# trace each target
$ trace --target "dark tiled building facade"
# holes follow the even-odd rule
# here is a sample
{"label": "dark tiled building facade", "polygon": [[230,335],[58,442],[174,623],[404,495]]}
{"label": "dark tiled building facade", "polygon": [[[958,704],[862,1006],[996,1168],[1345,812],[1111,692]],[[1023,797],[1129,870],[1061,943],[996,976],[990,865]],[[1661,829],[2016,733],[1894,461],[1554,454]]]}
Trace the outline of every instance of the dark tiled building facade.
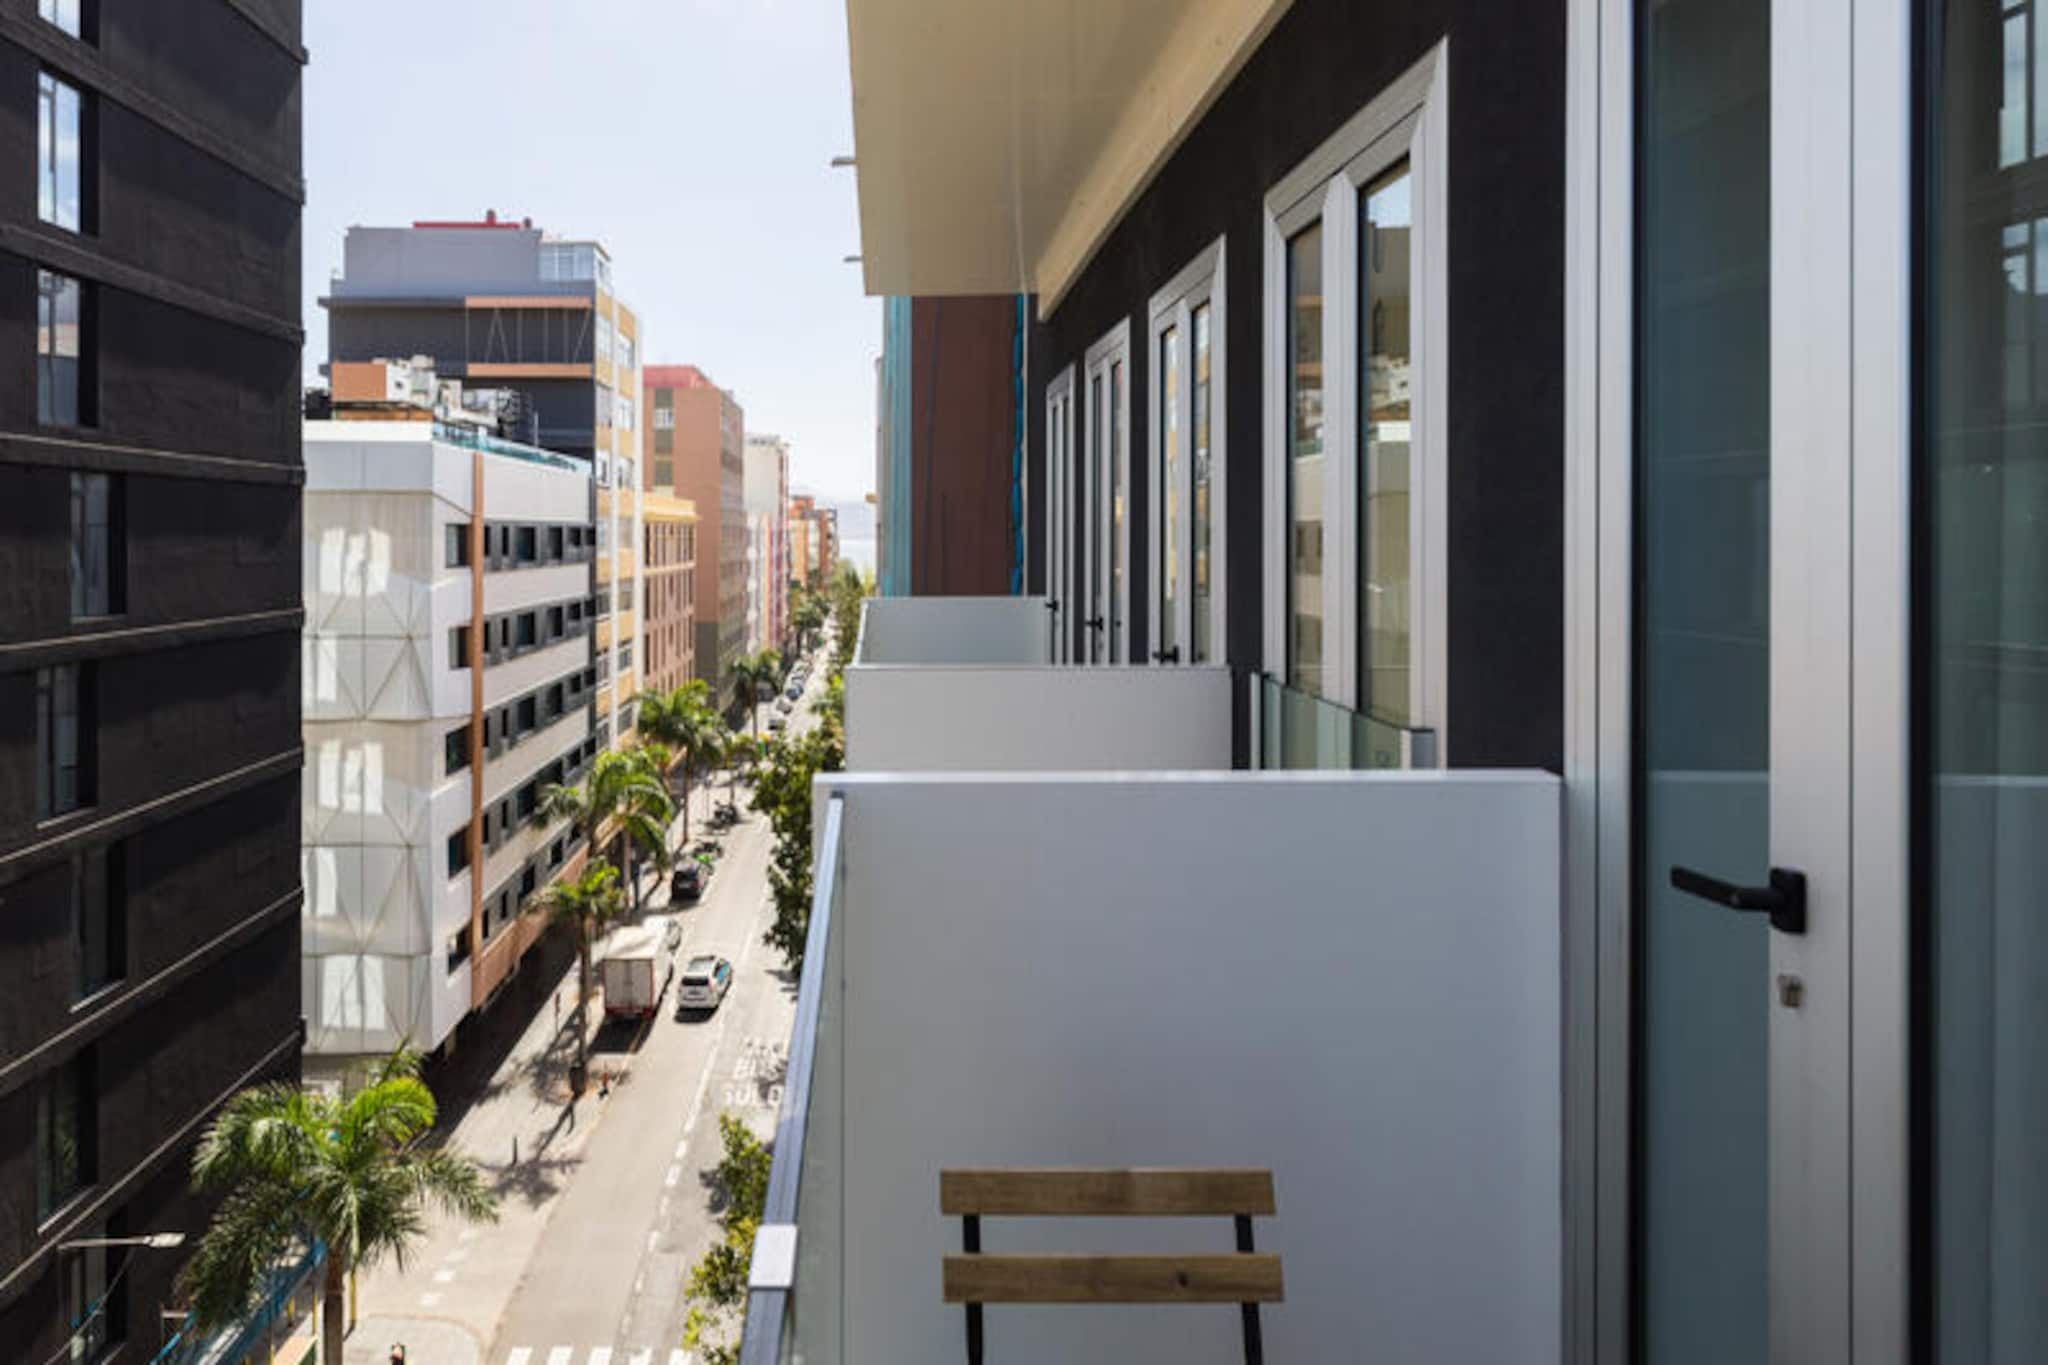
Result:
{"label": "dark tiled building facade", "polygon": [[221,1101],[250,1082],[297,1076],[300,1044],[299,891],[300,428],[301,8],[299,0],[0,0],[0,650],[0,1360],[148,1361],[158,1350],[183,1251],[67,1248],[79,1240],[202,1231],[208,1209],[187,1193],[190,1146]]}

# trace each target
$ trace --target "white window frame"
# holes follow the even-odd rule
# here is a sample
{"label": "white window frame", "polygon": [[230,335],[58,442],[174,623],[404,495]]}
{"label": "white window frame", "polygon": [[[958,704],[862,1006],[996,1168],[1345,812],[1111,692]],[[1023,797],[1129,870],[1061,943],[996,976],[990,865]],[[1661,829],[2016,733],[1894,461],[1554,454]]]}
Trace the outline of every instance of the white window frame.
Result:
{"label": "white window frame", "polygon": [[[1087,419],[1088,391],[1099,375],[1104,386],[1105,406],[1109,406],[1109,375],[1113,366],[1121,365],[1122,381],[1116,404],[1105,416],[1122,433],[1126,481],[1125,489],[1109,488],[1102,500],[1101,520],[1086,529],[1087,562],[1092,565],[1100,561],[1104,601],[1087,603],[1089,614],[1109,605],[1109,596],[1114,593],[1115,616],[1105,622],[1103,638],[1104,657],[1089,662],[1120,664],[1128,662],[1131,633],[1130,589],[1133,577],[1130,550],[1131,524],[1137,513],[1128,500],[1128,476],[1137,458],[1129,448],[1131,379],[1130,321],[1125,317],[1087,349],[1084,361],[1085,381],[1080,399],[1084,483],[1092,482],[1096,466],[1094,446],[1098,435]],[[1121,585],[1114,583],[1105,550],[1115,528],[1115,495],[1121,490],[1125,495],[1125,514],[1120,533],[1116,534],[1118,560],[1124,568]],[[1106,478],[1114,479],[1115,472],[1106,455],[1101,467]]]}
{"label": "white window frame", "polygon": [[1411,452],[1411,659],[1409,728],[1433,731],[1438,762],[1446,751],[1447,521],[1445,516],[1448,418],[1447,273],[1447,43],[1442,42],[1388,86],[1267,193],[1264,214],[1264,655],[1266,672],[1284,679],[1286,658],[1286,578],[1288,449],[1286,247],[1289,237],[1319,220],[1323,228],[1324,282],[1325,448],[1333,453],[1325,502],[1324,639],[1327,701],[1356,710],[1359,695],[1357,571],[1359,547],[1357,241],[1359,192],[1396,163],[1408,160],[1413,211],[1411,250],[1413,405]]}
{"label": "white window frame", "polygon": [[1055,662],[1070,662],[1075,614],[1073,561],[1074,533],[1073,516],[1075,367],[1070,363],[1048,384],[1046,392],[1046,442],[1047,494],[1046,523],[1047,585],[1053,634],[1050,657]]}
{"label": "white window frame", "polygon": [[[1219,237],[1151,298],[1148,313],[1149,546],[1152,559],[1148,607],[1149,637],[1157,651],[1163,578],[1159,564],[1164,516],[1164,432],[1161,420],[1163,375],[1160,342],[1167,329],[1175,329],[1183,350],[1181,420],[1188,485],[1192,489],[1195,387],[1192,318],[1196,308],[1208,304],[1211,330],[1210,637],[1212,657],[1204,663],[1221,663],[1227,656],[1227,408],[1226,237]],[[1175,626],[1183,663],[1189,663],[1193,640],[1193,500],[1186,499],[1176,529],[1181,587]]]}

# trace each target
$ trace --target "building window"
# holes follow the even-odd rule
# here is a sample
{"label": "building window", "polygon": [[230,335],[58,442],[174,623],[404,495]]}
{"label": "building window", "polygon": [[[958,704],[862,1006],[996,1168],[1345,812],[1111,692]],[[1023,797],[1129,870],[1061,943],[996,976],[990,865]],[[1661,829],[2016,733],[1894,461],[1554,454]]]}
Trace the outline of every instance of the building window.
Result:
{"label": "building window", "polygon": [[635,352],[634,339],[623,331],[616,333],[616,362],[619,367],[630,370],[635,364]]}
{"label": "building window", "polygon": [[[65,1357],[69,1365],[93,1365],[108,1355],[126,1336],[126,1299],[118,1290],[120,1273],[117,1261],[110,1280],[110,1249],[104,1246],[85,1246],[63,1253],[62,1270],[66,1319],[72,1330]],[[108,1229],[90,1229],[88,1237],[106,1237]]]}
{"label": "building window", "polygon": [[93,664],[63,664],[37,671],[37,714],[38,748],[37,785],[39,817],[46,820],[92,805],[95,798],[92,700]]}
{"label": "building window", "polygon": [[523,649],[534,647],[538,638],[537,615],[533,612],[523,612],[516,619],[516,646]]}
{"label": "building window", "polygon": [[653,411],[653,428],[657,431],[671,431],[674,426],[674,410],[672,406],[662,401],[661,395],[670,392],[666,390],[657,391],[656,406]]}
{"label": "building window", "polygon": [[94,1180],[96,1125],[90,1054],[82,1052],[47,1076],[37,1096],[36,1121],[37,1185],[37,1221],[45,1222]]}
{"label": "building window", "polygon": [[86,203],[87,119],[85,98],[76,87],[46,70],[38,75],[38,216],[42,222],[76,233],[85,230],[87,220]]}
{"label": "building window", "polygon": [[452,775],[465,769],[470,765],[471,740],[471,726],[466,724],[446,733],[444,740],[445,774]]}
{"label": "building window", "polygon": [[637,418],[636,405],[632,398],[619,394],[615,400],[613,424],[621,431],[630,432],[634,430]]}
{"label": "building window", "polygon": [[449,632],[450,670],[461,670],[470,666],[470,627],[466,625],[452,627]]}
{"label": "building window", "polygon": [[613,356],[614,329],[612,321],[608,318],[600,315],[596,320],[595,339],[595,352],[599,362],[610,363]]}
{"label": "building window", "polygon": [[449,836],[446,845],[447,873],[450,878],[457,876],[469,866],[468,826],[465,826]]}
{"label": "building window", "polygon": [[538,727],[538,695],[531,695],[521,699],[517,705],[517,733],[524,734],[532,731]]}
{"label": "building window", "polygon": [[90,23],[93,0],[38,0],[39,17],[71,37],[90,40],[92,36]]}
{"label": "building window", "polygon": [[[610,427],[613,417],[613,393],[610,387],[599,382],[595,387],[594,421],[599,428]],[[602,485],[609,486],[608,468],[601,461],[600,470],[601,474],[600,481]]]}
{"label": "building window", "polygon": [[[1220,432],[1210,420],[1222,345],[1214,316],[1221,307],[1225,244],[1219,239],[1152,298],[1153,395],[1158,414],[1151,426],[1152,524],[1152,570],[1155,656],[1170,661],[1201,663],[1213,661],[1224,598],[1212,580],[1223,568],[1214,551],[1220,519],[1212,498],[1219,485],[1213,470],[1220,459]],[[816,545],[809,521],[803,532]]]}
{"label": "building window", "polygon": [[1286,248],[1286,488],[1287,533],[1285,682],[1289,686],[1318,697],[1324,694],[1323,595],[1324,514],[1328,481],[1324,444],[1322,227],[1318,222],[1291,237]]}
{"label": "building window", "polygon": [[[1443,106],[1432,94],[1445,70],[1441,47],[1400,77],[1266,195],[1267,278],[1281,287],[1266,300],[1266,385],[1282,399],[1266,419],[1267,486],[1280,492],[1264,526],[1268,583],[1265,660],[1276,681],[1356,714],[1342,742],[1296,747],[1280,736],[1280,760],[1334,766],[1401,766],[1443,748],[1445,606],[1445,405],[1441,357],[1446,354],[1446,250],[1435,225],[1445,196]],[[1308,711],[1282,705],[1280,727],[1312,740]],[[1425,750],[1402,737],[1413,731],[1432,732]]]}
{"label": "building window", "polygon": [[551,562],[561,562],[565,556],[566,541],[564,528],[557,526],[548,529],[548,557]]}
{"label": "building window", "polygon": [[126,910],[119,883],[119,856],[101,848],[75,858],[72,865],[74,941],[79,969],[76,998],[81,1000],[96,994],[125,976],[125,930]]}
{"label": "building window", "polygon": [[452,973],[470,958],[469,934],[465,928],[448,937],[446,948],[446,970]]}
{"label": "building window", "polygon": [[92,417],[89,386],[86,381],[86,364],[90,339],[84,286],[75,278],[47,270],[38,270],[37,365],[38,417],[43,425],[80,426],[91,425]]}
{"label": "building window", "polygon": [[74,620],[119,614],[125,606],[122,557],[122,521],[124,482],[115,475],[75,472],[71,476],[71,612]]}
{"label": "building window", "polygon": [[445,529],[446,540],[444,562],[448,568],[467,567],[470,562],[469,546],[470,538],[470,526],[465,523],[451,523]]}
{"label": "building window", "polygon": [[515,558],[517,563],[524,565],[538,562],[538,528],[533,526],[522,526],[517,529]]}

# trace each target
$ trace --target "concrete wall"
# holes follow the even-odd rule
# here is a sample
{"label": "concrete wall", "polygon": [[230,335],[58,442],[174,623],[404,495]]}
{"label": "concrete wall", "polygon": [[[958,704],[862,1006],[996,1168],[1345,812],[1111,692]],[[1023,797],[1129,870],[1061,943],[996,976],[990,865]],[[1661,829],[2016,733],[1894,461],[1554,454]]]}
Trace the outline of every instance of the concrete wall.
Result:
{"label": "concrete wall", "polygon": [[[839,1154],[806,1152],[819,1231],[799,1255],[824,1305],[843,1291],[844,1319],[797,1312],[807,1330],[842,1331],[847,1365],[951,1365],[961,1357],[962,1312],[940,1302],[940,1258],[959,1247],[960,1228],[938,1216],[939,1170],[970,1165],[1248,1165],[1275,1171],[1279,1214],[1258,1226],[1259,1245],[1283,1256],[1288,1298],[1264,1314],[1268,1359],[1388,1364],[1558,1360],[1561,1340],[1559,782],[1544,773],[1250,774],[1077,779],[821,778],[846,796],[842,893],[835,921],[843,956],[819,1054],[822,1094],[844,1085]],[[991,1359],[1235,1363],[1241,1356],[1234,1308],[990,1308]],[[982,1228],[988,1251],[1228,1249],[1231,1231],[1222,1220],[1101,1224],[991,1219]]]}
{"label": "concrete wall", "polygon": [[1000,597],[874,598],[865,602],[856,664],[1044,664],[1049,662],[1049,614],[1040,598]]}
{"label": "concrete wall", "polygon": [[1219,770],[1231,767],[1231,674],[1224,668],[879,666],[867,665],[846,670],[847,767],[850,772],[1173,770]]}

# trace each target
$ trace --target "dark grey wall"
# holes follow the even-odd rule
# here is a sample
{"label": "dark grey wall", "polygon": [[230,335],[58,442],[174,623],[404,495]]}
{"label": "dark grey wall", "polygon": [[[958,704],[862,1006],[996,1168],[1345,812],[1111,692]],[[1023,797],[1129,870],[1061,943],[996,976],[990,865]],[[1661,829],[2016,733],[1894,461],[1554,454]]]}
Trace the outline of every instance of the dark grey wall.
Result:
{"label": "dark grey wall", "polygon": [[[35,0],[0,0],[0,376],[0,579],[8,588],[0,623],[0,1360],[46,1360],[65,1339],[52,1241],[100,1229],[200,1231],[207,1210],[185,1194],[190,1143],[218,1100],[239,1081],[298,1074],[299,548],[300,2],[293,0],[100,0],[97,41],[72,41],[37,18]],[[39,667],[88,662],[96,678],[96,800],[89,809],[39,824],[34,798],[35,678]],[[92,294],[93,421],[57,432],[37,426],[34,276],[39,264],[85,279]],[[35,81],[44,65],[86,90],[99,131],[88,171],[97,217],[76,235],[36,221]],[[48,1226],[35,1225],[35,1099],[52,1071],[83,1051],[93,1057],[97,1086],[94,1182]],[[69,481],[74,470],[111,471],[124,479],[125,610],[113,618],[73,621],[69,613]],[[118,983],[80,1004],[72,919],[72,859],[106,855],[128,948]],[[127,1361],[153,1353],[178,1256],[153,1253],[124,1278],[113,1302],[129,1324]]]}
{"label": "dark grey wall", "polygon": [[[1262,451],[1263,199],[1267,190],[1442,37],[1449,37],[1449,559],[1449,761],[1456,766],[1562,766],[1562,457],[1564,5],[1561,0],[1298,0],[1135,204],[1043,327],[1033,371],[1034,417],[1043,424],[1045,383],[1120,320],[1132,322],[1132,506],[1148,506],[1148,357],[1142,344],[1149,296],[1219,236],[1228,236],[1227,438],[1229,662],[1254,671],[1262,661],[1263,561]],[[1149,590],[1143,510],[1132,525],[1132,602],[1141,604]],[[1142,612],[1134,608],[1133,652],[1149,648]]]}

